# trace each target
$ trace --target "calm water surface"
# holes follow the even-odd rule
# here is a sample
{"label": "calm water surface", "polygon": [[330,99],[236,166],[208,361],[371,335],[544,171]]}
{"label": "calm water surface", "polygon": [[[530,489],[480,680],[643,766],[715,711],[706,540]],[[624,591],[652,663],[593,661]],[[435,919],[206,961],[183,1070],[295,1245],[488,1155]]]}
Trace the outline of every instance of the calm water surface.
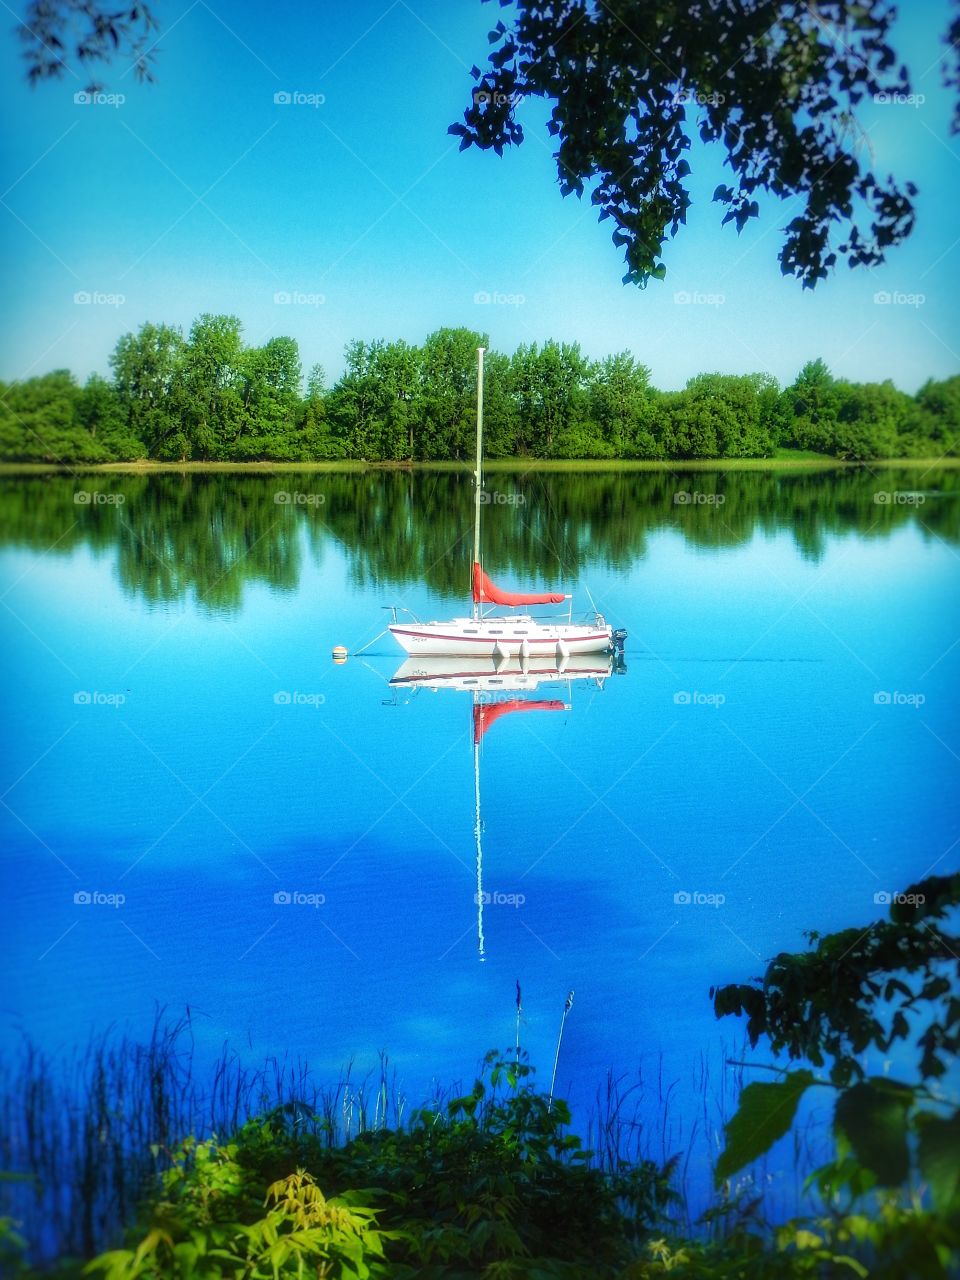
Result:
{"label": "calm water surface", "polygon": [[[1,1008],[8,1043],[24,1030],[53,1052],[114,1024],[145,1032],[158,1005],[192,1009],[202,1050],[229,1044],[253,1061],[284,1051],[307,1056],[321,1075],[387,1048],[413,1101],[435,1081],[471,1077],[482,1053],[514,1042],[515,980],[523,985],[525,1045],[548,1079],[563,999],[574,988],[557,1085],[585,1110],[608,1068],[675,1080],[674,1113],[696,1118],[696,1064],[735,1042],[738,1026],[713,1020],[709,985],[757,976],[775,953],[803,947],[802,930],[866,925],[886,912],[877,897],[951,864],[958,835],[960,472],[904,472],[492,475],[487,488],[512,498],[487,507],[487,570],[503,586],[558,582],[629,632],[625,672],[603,681],[544,686],[530,697],[562,699],[567,710],[500,717],[482,740],[484,960],[478,956],[471,695],[389,688],[402,656],[382,630],[390,603],[440,617],[467,604],[471,490],[467,476],[438,474],[6,478],[0,491],[6,742],[0,815],[8,890],[0,906],[3,963],[14,978]],[[340,667],[329,661],[334,643],[368,651]],[[123,895],[122,905],[77,901],[77,894]]]}

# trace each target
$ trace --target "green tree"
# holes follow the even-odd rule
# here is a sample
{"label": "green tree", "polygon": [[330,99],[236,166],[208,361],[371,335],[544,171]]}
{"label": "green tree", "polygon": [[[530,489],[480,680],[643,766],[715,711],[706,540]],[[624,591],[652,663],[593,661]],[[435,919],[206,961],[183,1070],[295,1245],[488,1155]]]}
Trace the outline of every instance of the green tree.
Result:
{"label": "green tree", "polygon": [[298,457],[308,460],[322,460],[343,456],[341,444],[333,439],[328,413],[328,394],[324,369],[318,364],[314,364],[308,374],[306,395],[300,407],[297,419],[299,447]]}
{"label": "green tree", "polygon": [[5,458],[15,461],[37,460],[50,463],[99,462],[111,460],[111,453],[104,443],[96,438],[78,416],[78,407],[81,395],[72,374],[65,370],[57,370],[42,376],[11,384],[0,394],[0,451]]}
{"label": "green tree", "polygon": [[652,432],[654,403],[650,380],[650,368],[636,361],[629,351],[606,357],[592,368],[589,385],[589,416],[613,456],[625,458],[653,458],[658,456],[658,444]]}
{"label": "green tree", "polygon": [[841,399],[836,383],[826,364],[820,357],[803,365],[794,383],[783,394],[787,422],[785,443],[792,447],[828,453],[833,451]]}
{"label": "green tree", "polygon": [[143,458],[146,453],[145,445],[131,433],[125,406],[114,385],[100,375],[92,373],[76,398],[76,418],[78,425],[106,450],[111,460],[121,461]]}
{"label": "green tree", "polygon": [[183,392],[181,419],[189,450],[188,456],[201,459],[212,459],[232,456],[243,430],[243,398],[242,391],[244,359],[241,322],[237,317],[204,313],[193,324],[182,358],[182,384]]}
{"label": "green tree", "polygon": [[184,341],[179,330],[167,325],[146,323],[135,333],[129,333],[121,337],[109,359],[116,391],[124,408],[128,430],[134,439],[142,440],[151,458],[181,458],[189,456],[189,445],[181,417]]}
{"label": "green tree", "polygon": [[297,422],[301,405],[301,367],[297,342],[290,337],[275,337],[262,347],[244,350],[240,362],[240,393],[243,405],[243,423],[241,432],[229,456],[243,458],[293,459],[302,456],[297,430]]}
{"label": "green tree", "polygon": [[512,359],[512,384],[517,406],[518,420],[517,440],[520,451],[541,457],[565,456],[564,447],[569,429],[582,425],[587,415],[589,364],[577,343],[570,344],[547,340],[541,349],[535,344],[518,347]]}
{"label": "green tree", "polygon": [[422,380],[420,442],[419,455],[425,459],[468,458],[473,455],[476,405],[477,347],[489,345],[487,337],[469,329],[461,328],[441,328],[428,336],[422,348]]}

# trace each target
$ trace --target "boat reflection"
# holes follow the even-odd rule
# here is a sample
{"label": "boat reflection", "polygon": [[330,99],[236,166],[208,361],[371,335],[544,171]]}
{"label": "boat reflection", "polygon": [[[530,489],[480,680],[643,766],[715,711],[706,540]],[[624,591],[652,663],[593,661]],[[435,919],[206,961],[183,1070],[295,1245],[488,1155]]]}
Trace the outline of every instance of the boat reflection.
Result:
{"label": "boat reflection", "polygon": [[[481,744],[494,723],[506,715],[544,711],[572,711],[573,685],[585,684],[601,690],[609,676],[625,674],[626,668],[621,654],[591,653],[570,656],[558,664],[555,658],[517,658],[501,660],[451,656],[447,657],[409,658],[403,662],[389,682],[392,689],[412,692],[450,690],[471,694],[475,816],[474,831],[476,879],[475,901],[478,957],[482,963],[486,958],[483,908],[490,900],[483,887],[483,824],[481,806],[480,768]],[[567,698],[532,698],[524,695],[536,692],[540,685],[566,686]]]}
{"label": "boat reflection", "polygon": [[581,681],[589,681],[602,689],[604,681],[613,674],[625,674],[625,667],[618,655],[607,653],[592,653],[572,656],[558,665],[554,656],[545,657],[513,658],[502,661],[477,657],[455,657],[409,658],[403,662],[389,682],[391,688],[426,688],[435,691],[446,688],[475,693],[533,692],[543,683],[566,685]]}

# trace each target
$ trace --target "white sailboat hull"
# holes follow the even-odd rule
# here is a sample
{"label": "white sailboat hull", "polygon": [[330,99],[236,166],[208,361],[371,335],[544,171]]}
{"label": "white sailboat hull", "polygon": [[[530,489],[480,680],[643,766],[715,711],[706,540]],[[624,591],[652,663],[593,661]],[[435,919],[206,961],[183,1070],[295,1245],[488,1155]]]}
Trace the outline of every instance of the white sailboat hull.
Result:
{"label": "white sailboat hull", "polygon": [[494,659],[552,657],[564,658],[576,654],[605,652],[613,648],[612,629],[607,624],[550,623],[537,621],[526,615],[507,615],[482,619],[459,618],[443,622],[398,622],[390,625],[389,630],[405,652],[412,656],[474,656]]}

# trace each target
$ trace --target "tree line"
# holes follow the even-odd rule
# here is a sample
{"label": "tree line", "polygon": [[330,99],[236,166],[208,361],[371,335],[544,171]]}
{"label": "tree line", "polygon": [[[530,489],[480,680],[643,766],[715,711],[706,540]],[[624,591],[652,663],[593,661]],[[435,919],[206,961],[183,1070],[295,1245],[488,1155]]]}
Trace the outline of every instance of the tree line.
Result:
{"label": "tree line", "polygon": [[[110,357],[111,377],[92,374],[82,386],[66,369],[0,386],[0,459],[78,464],[146,459],[168,461],[418,461],[470,459],[474,447],[476,347],[489,345],[487,336],[464,327],[439,329],[418,346],[399,340],[350,341],[346,346],[344,374],[328,389],[322,367],[315,365],[304,380],[298,345],[291,337],[274,337],[261,346],[246,346],[237,317],[203,314],[185,336],[174,326],[148,323],[120,338]],[[928,382],[912,397],[891,383],[854,383],[835,377],[821,358],[807,362],[787,388],[768,374],[699,373],[681,391],[661,391],[651,383],[651,371],[627,350],[592,361],[576,343],[549,341],[518,346],[512,354],[488,350],[485,385],[485,452],[491,457],[578,459],[724,459],[772,457],[782,450],[812,451],[845,460],[954,456],[960,443],[960,376]]]}

